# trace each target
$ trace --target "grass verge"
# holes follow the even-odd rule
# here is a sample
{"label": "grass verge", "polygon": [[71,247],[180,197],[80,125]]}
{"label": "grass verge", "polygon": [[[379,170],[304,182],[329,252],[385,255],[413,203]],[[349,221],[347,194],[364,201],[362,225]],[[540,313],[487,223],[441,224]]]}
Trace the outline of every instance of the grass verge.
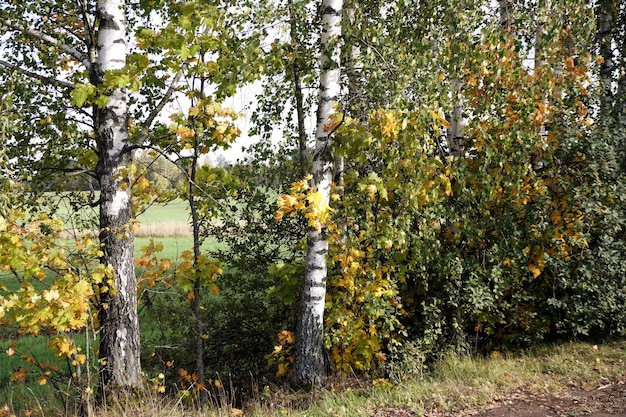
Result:
{"label": "grass verge", "polygon": [[333,382],[327,389],[314,393],[305,394],[279,391],[269,399],[256,404],[246,415],[261,417],[277,416],[320,417],[325,416],[370,417],[378,410],[406,410],[421,415],[431,411],[451,411],[479,408],[507,396],[520,389],[532,393],[558,393],[569,387],[593,388],[623,378],[626,374],[626,342],[616,342],[603,345],[572,343],[542,348],[520,354],[510,355],[496,355],[490,358],[483,358],[450,354],[433,366],[432,370],[420,377],[394,382],[380,379],[372,383],[354,383],[348,384],[344,381]]}
{"label": "grass verge", "polygon": [[[582,343],[571,343],[541,348],[519,354],[505,355],[496,354],[489,358],[466,356],[451,354],[446,356],[421,376],[398,381],[380,380],[368,382],[357,379],[331,379],[326,389],[309,392],[294,392],[284,388],[271,389],[267,387],[241,411],[227,406],[209,408],[202,413],[188,408],[179,400],[151,393],[141,399],[116,399],[107,406],[96,410],[93,415],[98,417],[189,416],[239,416],[262,417],[280,416],[307,417],[368,417],[374,415],[408,415],[412,413],[419,416],[435,411],[452,412],[463,409],[478,409],[520,390],[530,393],[558,393],[570,387],[592,388],[625,378],[626,342],[615,342],[602,345]],[[58,412],[40,401],[37,405],[41,410],[38,414],[44,416],[59,416]],[[37,393],[29,391],[28,387],[22,387],[26,397],[37,398]],[[388,414],[380,414],[381,410]]]}

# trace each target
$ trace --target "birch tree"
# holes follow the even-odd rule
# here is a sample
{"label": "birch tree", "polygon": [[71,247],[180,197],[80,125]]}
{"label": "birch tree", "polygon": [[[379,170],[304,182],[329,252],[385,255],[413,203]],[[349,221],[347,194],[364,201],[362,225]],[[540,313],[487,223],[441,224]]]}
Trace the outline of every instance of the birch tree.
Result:
{"label": "birch tree", "polygon": [[[83,155],[97,155],[97,161],[89,173],[98,181],[101,194],[97,203],[100,209],[99,226],[102,249],[101,263],[112,267],[115,272],[114,282],[103,282],[99,287],[100,358],[102,383],[120,386],[142,386],[139,353],[139,331],[136,306],[136,280],[134,267],[131,194],[127,168],[131,162],[130,141],[128,126],[129,119],[126,84],[122,82],[110,83],[107,77],[126,66],[127,49],[126,6],[123,1],[100,1],[96,3],[79,2],[72,9],[60,2],[26,2],[5,7],[0,15],[2,24],[7,27],[10,36],[7,49],[16,53],[8,59],[0,61],[5,70],[3,78],[18,75],[29,80],[21,85],[25,93],[30,82],[37,86],[43,84],[51,96],[46,99],[58,101],[42,108],[42,126],[52,122],[52,115],[59,120],[68,117],[70,128],[52,127],[46,132],[34,132],[33,136],[16,135],[11,140],[22,148],[38,147],[29,163],[41,162],[31,169],[34,175],[49,175],[53,167],[64,169],[45,157],[52,154],[61,161],[66,155],[61,147],[76,150],[82,143],[69,140],[54,147],[44,148],[45,143],[53,143],[55,134],[63,135],[66,139],[79,136],[84,145],[93,146],[93,152],[83,148]],[[82,94],[100,89],[101,93],[88,110],[71,113],[62,110],[73,89],[74,98],[82,105],[85,101]],[[80,90],[76,84],[80,70],[88,74],[90,87]],[[93,140],[88,132],[80,133],[79,125],[88,125],[92,128]],[[38,108],[28,107],[23,117],[30,111],[36,112]],[[31,89],[33,96],[42,95],[42,88],[37,92]],[[46,118],[45,111],[53,113]]]}
{"label": "birch tree", "polygon": [[[29,172],[29,180],[41,190],[57,191],[68,176],[85,176],[94,179],[100,191],[100,199],[88,202],[99,208],[98,229],[102,250],[101,263],[114,269],[115,280],[101,284],[94,302],[98,310],[100,373],[103,386],[125,387],[142,385],[139,351],[139,331],[137,315],[137,282],[134,269],[133,216],[132,186],[137,182],[132,159],[133,151],[140,148],[179,149],[197,126],[188,127],[154,122],[177,96],[192,97],[197,85],[180,81],[202,78],[215,87],[216,102],[233,94],[239,84],[257,77],[260,67],[251,64],[260,54],[258,34],[249,28],[258,21],[255,12],[244,7],[236,8],[224,3],[217,5],[191,0],[180,2],[142,2],[132,5],[122,0],[83,0],[69,3],[55,0],[3,3],[0,7],[0,26],[7,29],[4,47],[0,53],[0,90],[11,80],[16,99],[14,104],[19,114],[14,134],[8,139],[11,145],[8,157],[17,167]],[[201,62],[195,59],[199,52],[210,58]],[[230,136],[223,133],[218,140],[227,143]],[[230,52],[235,49],[241,51],[235,56]],[[35,210],[42,210],[43,202]]]}
{"label": "birch tree", "polygon": [[[311,226],[308,231],[305,273],[301,302],[297,321],[293,381],[295,385],[311,385],[318,386],[324,384],[326,377],[326,369],[323,350],[323,321],[325,302],[327,270],[328,239],[326,226],[322,223],[316,227]],[[321,5],[322,15],[322,31],[321,42],[319,102],[317,113],[316,141],[312,164],[312,177],[311,184],[315,202],[322,211],[328,210],[332,180],[332,172],[333,164],[331,150],[334,127],[333,116],[337,111],[336,107],[340,92],[340,43],[343,0],[323,0]]]}
{"label": "birch tree", "polygon": [[[134,267],[134,250],[133,233],[131,225],[132,211],[129,177],[123,170],[131,163],[130,142],[128,128],[128,112],[126,88],[115,88],[110,92],[104,105],[93,109],[94,123],[99,158],[95,172],[100,184],[100,239],[103,249],[102,263],[113,266],[115,273],[114,291],[101,289],[99,316],[101,331],[99,356],[101,361],[103,386],[111,383],[124,386],[142,386],[141,373],[139,331],[136,292],[137,284]],[[104,73],[123,69],[126,64],[126,18],[124,1],[98,1],[99,28],[97,35],[97,60],[89,67],[91,82],[96,86],[104,84]]]}

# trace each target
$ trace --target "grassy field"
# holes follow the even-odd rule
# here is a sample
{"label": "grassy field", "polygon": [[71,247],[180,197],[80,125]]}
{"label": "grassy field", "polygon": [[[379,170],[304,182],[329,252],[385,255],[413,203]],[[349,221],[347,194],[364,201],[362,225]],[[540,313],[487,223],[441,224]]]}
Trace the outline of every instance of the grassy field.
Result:
{"label": "grassy field", "polygon": [[[139,230],[137,230],[136,235],[142,237],[161,237],[184,236],[191,236],[191,230],[189,220],[189,206],[187,201],[180,199],[164,204],[154,204],[150,206],[143,212],[138,214],[137,219],[140,225]],[[90,218],[92,225],[97,217],[97,209],[90,207],[84,207],[77,211],[72,208],[70,200],[62,195],[51,194],[47,197],[50,203],[57,208],[56,215],[63,219],[70,234],[83,227],[86,220]]]}
{"label": "grassy field", "polygon": [[[174,262],[180,259],[180,254],[186,250],[192,250],[193,244],[193,238],[189,236],[141,237],[135,237],[135,256],[138,257],[142,254],[142,248],[147,246],[152,238],[153,241],[163,243],[163,250],[159,255],[159,257],[168,259]],[[202,251],[205,252],[221,247],[216,237],[210,237],[205,239],[202,246]]]}
{"label": "grassy field", "polygon": [[138,216],[140,227],[136,235],[142,237],[156,237],[191,236],[191,230],[189,221],[189,206],[186,201],[178,199],[167,204],[156,204],[151,206],[143,213]]}

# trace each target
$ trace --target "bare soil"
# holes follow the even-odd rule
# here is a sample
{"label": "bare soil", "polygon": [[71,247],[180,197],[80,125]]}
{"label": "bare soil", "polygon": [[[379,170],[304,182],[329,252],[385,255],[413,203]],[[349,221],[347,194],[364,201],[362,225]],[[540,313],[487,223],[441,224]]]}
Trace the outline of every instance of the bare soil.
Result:
{"label": "bare soil", "polygon": [[521,391],[516,392],[508,398],[493,404],[487,409],[480,411],[454,414],[458,416],[487,417],[570,417],[583,416],[602,417],[615,416],[626,417],[626,385],[623,380],[608,384],[588,390],[578,387],[570,387],[558,394],[551,394],[535,395]]}
{"label": "bare soil", "polygon": [[[589,389],[578,387],[568,387],[561,392],[553,394],[534,394],[521,389],[508,396],[499,399],[480,409],[469,409],[450,411],[433,410],[426,413],[424,417],[575,417],[579,416],[600,417],[626,417],[626,377],[617,381]],[[412,410],[391,407],[376,410],[372,417],[408,417],[417,415]]]}

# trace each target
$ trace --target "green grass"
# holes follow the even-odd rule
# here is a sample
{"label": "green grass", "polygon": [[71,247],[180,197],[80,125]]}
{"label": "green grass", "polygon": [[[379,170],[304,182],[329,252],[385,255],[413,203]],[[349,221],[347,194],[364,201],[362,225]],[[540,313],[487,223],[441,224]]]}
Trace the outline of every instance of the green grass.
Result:
{"label": "green grass", "polygon": [[570,386],[593,388],[623,378],[626,373],[624,366],[626,362],[626,341],[601,345],[583,343],[573,343],[540,348],[526,353],[486,358],[450,354],[436,364],[432,370],[421,377],[413,377],[400,381],[377,381],[373,383],[354,381],[337,381],[325,390],[311,394],[278,391],[266,401],[260,401],[248,415],[259,417],[279,416],[318,417],[331,415],[341,417],[372,416],[377,409],[404,409],[423,415],[425,411],[436,410],[451,412],[467,408],[479,408],[495,400],[504,398],[519,388],[532,393],[557,393]]}
{"label": "green grass", "polygon": [[[158,203],[150,205],[144,212],[138,214],[137,219],[139,221],[140,227],[136,234],[143,237],[150,236],[191,236],[189,217],[189,206],[187,201],[181,199],[177,199],[168,203]],[[91,207],[84,207],[77,211],[73,209],[70,203],[70,199],[63,194],[47,193],[45,197],[47,203],[56,207],[56,215],[64,220],[69,235],[76,229],[82,230],[85,225],[93,229],[97,228],[96,223],[98,213],[97,208]]]}
{"label": "green grass", "polygon": [[[24,356],[27,355],[35,359],[38,363],[42,363],[46,366],[52,365],[63,371],[67,365],[65,361],[51,354],[48,346],[49,336],[43,335],[39,336],[22,336],[17,339],[0,341],[0,407],[6,404],[14,411],[37,410],[63,410],[60,394],[49,379],[44,385],[40,384],[38,380],[42,372],[35,365],[29,364]],[[13,380],[12,375],[20,368],[27,369],[25,382]],[[7,353],[9,349],[13,351],[11,356]]]}
{"label": "green grass", "polygon": [[[517,390],[535,394],[558,393],[572,386],[589,389],[625,378],[626,342],[614,342],[601,345],[582,343],[571,343],[540,348],[519,354],[495,355],[491,358],[452,354],[446,355],[426,373],[405,379],[368,381],[354,378],[344,379],[330,378],[327,388],[310,392],[294,392],[287,388],[275,387],[260,387],[257,398],[245,405],[245,415],[255,417],[289,416],[298,417],[325,417],[330,415],[341,417],[370,417],[378,410],[386,410],[390,413],[409,410],[419,416],[431,410],[438,410],[453,414],[460,409],[479,409],[494,401],[503,399]],[[34,382],[23,384],[10,381],[8,375],[24,363],[15,355],[0,361],[0,407],[7,403],[15,411],[42,407],[43,415],[48,417],[64,415],[50,385],[39,386]],[[100,417],[150,416],[235,415],[228,407],[214,408],[202,414],[184,408],[177,399],[150,393],[144,401],[116,401],[94,414]],[[16,351],[45,355],[46,341],[44,337],[25,337],[18,340]],[[0,342],[0,349],[7,350],[11,341]]]}
{"label": "green grass", "polygon": [[143,213],[138,216],[138,220],[143,224],[174,223],[180,222],[181,223],[189,223],[189,206],[188,202],[181,199],[178,199],[166,204],[155,204],[151,206]]}
{"label": "green grass", "polygon": [[[168,259],[173,262],[179,261],[182,252],[187,250],[190,251],[193,249],[193,237],[177,236],[166,236],[164,237],[135,237],[135,257],[140,257],[142,254],[142,248],[147,246],[152,239],[163,244],[163,251],[158,254],[159,258]],[[213,236],[204,240],[201,250],[204,254],[218,248],[223,247]]]}

